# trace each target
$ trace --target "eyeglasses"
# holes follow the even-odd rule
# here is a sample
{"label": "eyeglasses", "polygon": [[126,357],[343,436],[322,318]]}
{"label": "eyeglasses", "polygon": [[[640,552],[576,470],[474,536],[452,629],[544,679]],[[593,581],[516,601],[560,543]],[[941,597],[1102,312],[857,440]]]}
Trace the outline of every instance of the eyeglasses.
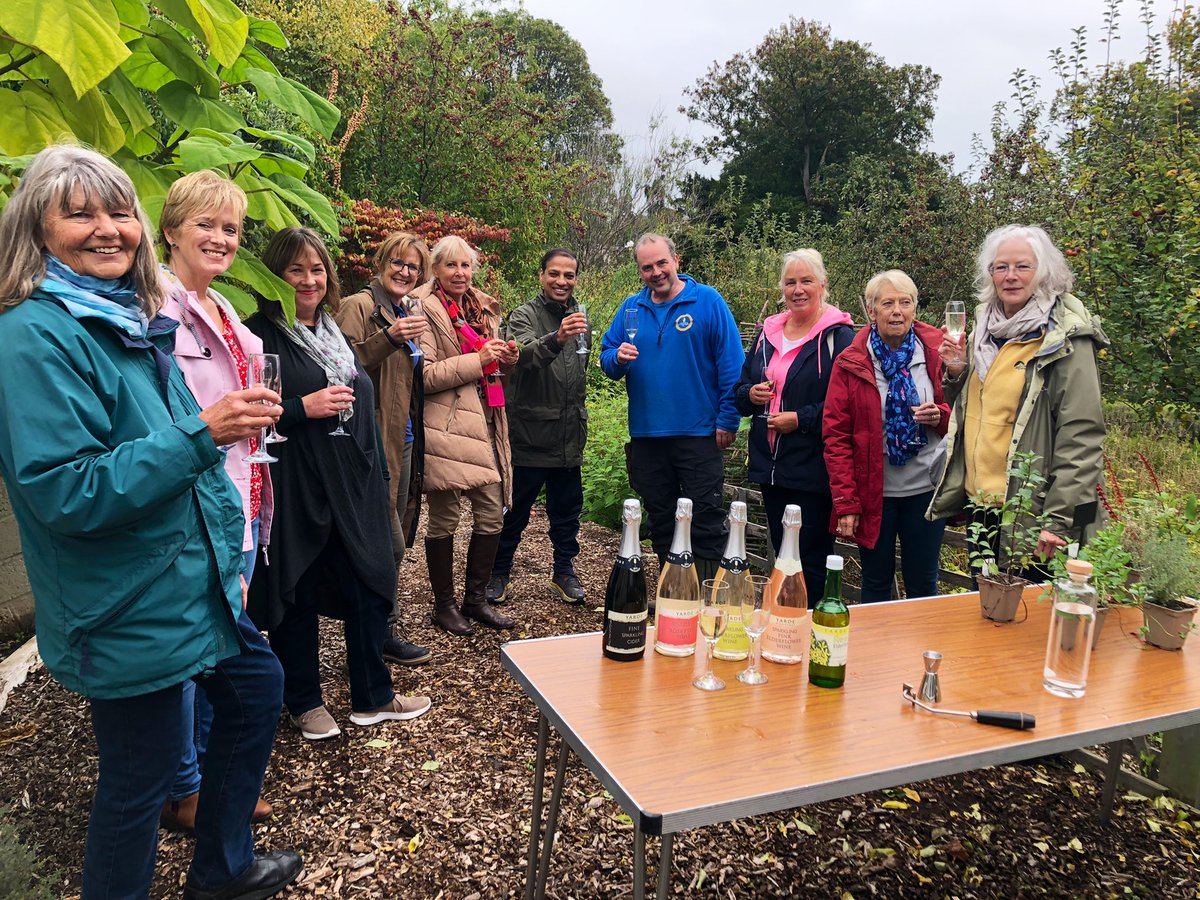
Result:
{"label": "eyeglasses", "polygon": [[393,268],[399,269],[400,271],[413,274],[418,274],[421,270],[421,265],[406,262],[396,259],[391,259],[388,264]]}
{"label": "eyeglasses", "polygon": [[874,305],[879,309],[885,311],[890,311],[898,307],[901,311],[912,311],[916,306],[916,301],[910,297],[904,297],[897,299],[890,299],[879,301]]}
{"label": "eyeglasses", "polygon": [[1014,266],[1004,263],[989,265],[988,270],[991,275],[1004,277],[1008,275],[1010,271],[1014,271],[1020,277],[1028,277],[1036,270],[1036,266],[1028,263],[1019,263]]}

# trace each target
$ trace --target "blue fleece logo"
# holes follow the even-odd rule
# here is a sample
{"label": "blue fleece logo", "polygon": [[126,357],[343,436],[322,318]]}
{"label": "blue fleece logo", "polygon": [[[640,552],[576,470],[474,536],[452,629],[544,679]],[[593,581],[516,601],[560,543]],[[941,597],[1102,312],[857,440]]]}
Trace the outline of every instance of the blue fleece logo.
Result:
{"label": "blue fleece logo", "polygon": [[693,317],[689,314],[683,314],[676,319],[675,326],[678,331],[685,332],[691,328],[694,323]]}

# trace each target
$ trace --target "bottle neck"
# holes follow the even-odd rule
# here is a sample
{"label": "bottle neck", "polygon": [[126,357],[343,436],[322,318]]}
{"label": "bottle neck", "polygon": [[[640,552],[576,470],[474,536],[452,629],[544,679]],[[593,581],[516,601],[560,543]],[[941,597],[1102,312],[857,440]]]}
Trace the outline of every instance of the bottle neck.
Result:
{"label": "bottle neck", "polygon": [[723,554],[723,560],[746,560],[746,547],[745,534],[746,522],[731,521],[728,539]]}
{"label": "bottle neck", "polygon": [[780,548],[777,558],[779,559],[798,562],[800,560],[799,547],[799,539],[800,525],[785,525]]}
{"label": "bottle neck", "polygon": [[670,550],[671,555],[692,554],[690,529],[691,525],[691,517],[686,517],[677,518]]}
{"label": "bottle neck", "polygon": [[842,570],[829,568],[827,571],[824,593],[824,599],[829,600],[834,600],[841,604],[842,600]]}
{"label": "bottle neck", "polygon": [[639,538],[640,528],[640,518],[627,520],[624,524],[619,556],[628,559],[641,556],[641,550]]}

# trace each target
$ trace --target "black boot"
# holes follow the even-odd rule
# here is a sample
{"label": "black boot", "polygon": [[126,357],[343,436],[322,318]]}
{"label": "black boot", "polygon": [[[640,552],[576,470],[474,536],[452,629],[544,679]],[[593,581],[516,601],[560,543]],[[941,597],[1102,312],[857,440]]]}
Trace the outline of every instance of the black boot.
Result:
{"label": "black boot", "polygon": [[453,535],[442,538],[425,538],[425,545],[427,565],[431,587],[434,597],[433,623],[450,633],[459,636],[467,636],[474,633],[474,628],[463,616],[456,604],[453,573]]}
{"label": "black boot", "polygon": [[515,620],[496,611],[486,600],[486,591],[500,538],[500,533],[486,535],[472,532],[467,554],[464,598],[462,612],[464,616],[490,628],[502,630],[515,628]]}

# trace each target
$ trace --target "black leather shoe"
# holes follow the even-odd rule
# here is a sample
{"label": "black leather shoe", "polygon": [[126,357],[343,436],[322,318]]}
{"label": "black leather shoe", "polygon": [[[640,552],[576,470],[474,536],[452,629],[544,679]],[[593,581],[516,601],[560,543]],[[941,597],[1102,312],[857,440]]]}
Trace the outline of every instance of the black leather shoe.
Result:
{"label": "black leather shoe", "polygon": [[205,890],[193,887],[190,883],[185,887],[184,900],[264,900],[275,895],[294,880],[303,869],[302,859],[297,853],[288,850],[257,853],[249,870],[239,878],[223,887],[211,890]]}
{"label": "black leather shoe", "polygon": [[550,582],[552,591],[563,601],[570,604],[582,604],[585,599],[585,593],[583,587],[574,573],[567,573],[563,574],[555,573]]}
{"label": "black leather shoe", "polygon": [[419,666],[428,663],[431,659],[431,653],[427,648],[404,641],[394,637],[389,637],[384,640],[383,651],[383,656],[386,661],[407,666]]}

